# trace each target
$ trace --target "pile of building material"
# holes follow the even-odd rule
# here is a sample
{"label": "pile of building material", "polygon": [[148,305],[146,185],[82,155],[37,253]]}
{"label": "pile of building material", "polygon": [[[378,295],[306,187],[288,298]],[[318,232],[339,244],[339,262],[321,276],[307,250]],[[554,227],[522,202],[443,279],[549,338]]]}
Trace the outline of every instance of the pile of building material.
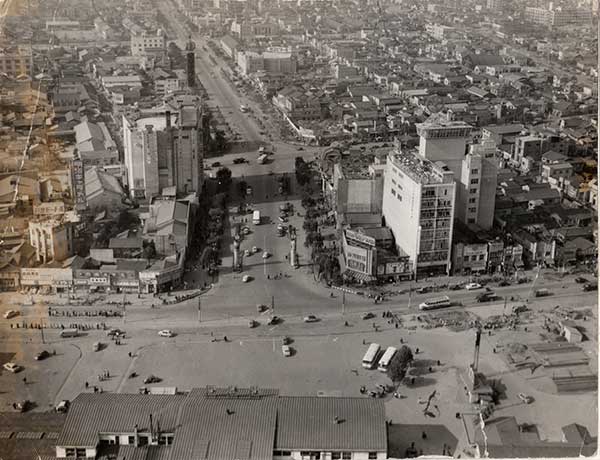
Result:
{"label": "pile of building material", "polygon": [[420,314],[416,319],[422,322],[422,328],[427,329],[442,327],[446,327],[454,332],[463,331],[472,327],[473,322],[471,316],[467,311],[441,311],[433,313]]}

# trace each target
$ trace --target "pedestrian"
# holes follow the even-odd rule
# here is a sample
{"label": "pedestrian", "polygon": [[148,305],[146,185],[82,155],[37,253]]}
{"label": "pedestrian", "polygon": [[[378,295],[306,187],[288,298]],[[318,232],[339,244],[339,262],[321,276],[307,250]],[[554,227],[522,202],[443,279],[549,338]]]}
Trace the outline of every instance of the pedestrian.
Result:
{"label": "pedestrian", "polygon": [[131,357],[131,352],[128,352],[128,357]]}
{"label": "pedestrian", "polygon": [[89,385],[89,384],[86,380],[85,384],[85,388],[88,389]]}
{"label": "pedestrian", "polygon": [[365,340],[363,337],[362,344],[365,345],[365,343],[366,345]]}
{"label": "pedestrian", "polygon": [[22,377],[24,378],[22,379],[24,384],[27,384],[27,380],[26,377]]}

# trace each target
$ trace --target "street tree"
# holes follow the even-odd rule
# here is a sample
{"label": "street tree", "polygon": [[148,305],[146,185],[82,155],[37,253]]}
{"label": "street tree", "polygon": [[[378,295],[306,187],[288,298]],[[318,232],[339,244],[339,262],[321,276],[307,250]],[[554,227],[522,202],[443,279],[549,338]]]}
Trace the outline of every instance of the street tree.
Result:
{"label": "street tree", "polygon": [[387,372],[388,377],[395,383],[400,383],[404,379],[409,365],[413,358],[412,350],[407,346],[403,345],[394,356],[390,362]]}

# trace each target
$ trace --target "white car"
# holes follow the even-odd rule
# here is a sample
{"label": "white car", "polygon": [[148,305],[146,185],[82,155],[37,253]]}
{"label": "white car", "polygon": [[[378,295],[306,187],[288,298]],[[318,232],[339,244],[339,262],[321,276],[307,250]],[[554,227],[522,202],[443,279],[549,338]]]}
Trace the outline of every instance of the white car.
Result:
{"label": "white car", "polygon": [[252,252],[253,254],[258,252],[260,250],[255,246],[252,247]]}
{"label": "white car", "polygon": [[291,350],[290,346],[286,345],[282,345],[282,352],[285,357],[290,357],[292,353]]}
{"label": "white car", "polygon": [[315,316],[313,315],[309,315],[305,317],[304,317],[303,321],[306,323],[318,322],[318,318]]}
{"label": "white car", "polygon": [[270,257],[270,253],[266,251],[264,253],[263,251],[262,258],[264,259],[268,259]]}
{"label": "white car", "polygon": [[523,393],[519,393],[518,396],[518,397],[523,403],[528,404],[532,403],[533,401],[533,397],[530,396]]}
{"label": "white car", "polygon": [[244,275],[242,278],[242,282],[246,283],[250,281],[251,279],[252,278],[248,275]]}
{"label": "white car", "polygon": [[247,257],[251,256],[251,253],[247,248],[244,252],[244,256]]}
{"label": "white car", "polygon": [[174,334],[171,330],[165,329],[158,332],[158,335],[162,337],[166,337],[170,338],[174,336]]}
{"label": "white car", "polygon": [[16,373],[22,370],[22,368],[21,366],[17,364],[12,362],[8,362],[3,365],[3,368],[8,371],[14,373]]}
{"label": "white car", "polygon": [[14,317],[18,316],[19,312],[18,312],[14,310],[9,310],[5,312],[4,317],[6,319],[10,319]]}
{"label": "white car", "polygon": [[475,290],[483,288],[481,284],[472,282],[473,283],[469,283],[464,287],[468,290]]}

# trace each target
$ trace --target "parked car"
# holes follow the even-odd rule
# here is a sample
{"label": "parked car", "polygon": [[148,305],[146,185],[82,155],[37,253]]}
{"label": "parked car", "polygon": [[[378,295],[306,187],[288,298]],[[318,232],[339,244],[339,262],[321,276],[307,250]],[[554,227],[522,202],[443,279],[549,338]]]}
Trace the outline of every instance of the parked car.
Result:
{"label": "parked car", "polygon": [[291,339],[289,337],[285,336],[282,339],[282,345],[289,345],[291,343]]}
{"label": "parked car", "polygon": [[474,290],[481,289],[482,287],[482,285],[478,283],[472,282],[467,284],[466,284],[465,288],[468,290]]}
{"label": "parked car", "polygon": [[416,291],[418,294],[424,294],[430,292],[430,288],[425,286],[425,287],[418,288]]}
{"label": "parked car", "polygon": [[548,296],[552,293],[545,288],[541,288],[543,289],[538,289],[534,291],[534,296],[537,297],[543,297]]}
{"label": "parked car", "polygon": [[19,312],[14,310],[9,310],[5,312],[4,317],[6,319],[10,319],[19,315]]}
{"label": "parked car", "polygon": [[587,283],[589,281],[586,278],[582,277],[576,277],[575,280],[576,283],[581,284]]}
{"label": "parked car", "polygon": [[244,249],[244,257],[248,257],[252,255],[250,251],[251,250],[246,249],[245,251]]}
{"label": "parked car", "polygon": [[363,313],[362,319],[364,320],[368,320],[374,318],[375,316],[372,312],[368,312],[364,314]]}
{"label": "parked car", "polygon": [[588,283],[583,286],[583,291],[587,292],[592,291],[596,291],[598,288],[597,283]]}
{"label": "parked car", "polygon": [[494,300],[497,298],[496,294],[492,292],[483,292],[485,293],[481,293],[476,296],[476,300],[480,303]]}
{"label": "parked car", "polygon": [[519,399],[526,404],[529,404],[533,402],[533,397],[530,396],[523,393],[519,393],[518,396]]}
{"label": "parked car", "polygon": [[169,338],[174,337],[174,333],[170,330],[169,329],[165,329],[158,332],[158,335],[162,337],[166,337]]}
{"label": "parked car", "polygon": [[214,168],[222,166],[221,165],[221,163],[217,161],[218,162],[213,162],[211,165],[211,167],[215,167]]}
{"label": "parked car", "polygon": [[500,287],[510,286],[512,284],[507,280],[503,280],[499,282],[498,285]]}
{"label": "parked car", "polygon": [[275,325],[279,323],[279,317],[275,316],[271,316],[267,324],[270,325]]}
{"label": "parked car", "polygon": [[49,351],[43,350],[42,351],[36,354],[34,358],[34,359],[39,361],[48,358],[50,355]]}
{"label": "parked car", "polygon": [[257,309],[258,313],[261,313],[267,310],[268,307],[264,304],[257,304]]}
{"label": "parked car", "polygon": [[158,383],[162,381],[162,379],[158,377],[153,375],[150,375],[144,379],[143,383],[146,384]]}
{"label": "parked car", "polygon": [[242,282],[245,283],[249,282],[252,278],[248,275],[244,275],[242,278]]}
{"label": "parked car", "polygon": [[268,259],[270,257],[270,253],[266,251],[264,251],[262,255],[263,260],[264,259]]}
{"label": "parked car", "polygon": [[15,363],[11,362],[8,362],[3,365],[3,368],[8,371],[13,373],[17,373],[21,371],[23,368],[19,365]]}
{"label": "parked car", "polygon": [[253,254],[259,252],[259,248],[257,246],[253,246],[251,251],[252,251]]}
{"label": "parked car", "polygon": [[59,404],[55,407],[55,411],[59,413],[67,413],[70,406],[70,401],[68,400],[63,400],[59,402]]}
{"label": "parked car", "polygon": [[305,317],[304,316],[303,321],[306,323],[318,322],[318,318],[314,315],[309,315]]}
{"label": "parked car", "polygon": [[245,163],[248,161],[243,157],[239,157],[233,160],[234,165],[235,164],[240,164]]}
{"label": "parked car", "polygon": [[461,290],[463,288],[461,284],[454,284],[449,286],[449,289],[454,291],[457,290]]}
{"label": "parked car", "polygon": [[289,357],[293,354],[292,353],[290,346],[286,345],[282,345],[282,352],[285,357]]}
{"label": "parked car", "polygon": [[249,328],[253,328],[257,326],[258,324],[258,322],[252,319],[248,321],[248,324]]}

